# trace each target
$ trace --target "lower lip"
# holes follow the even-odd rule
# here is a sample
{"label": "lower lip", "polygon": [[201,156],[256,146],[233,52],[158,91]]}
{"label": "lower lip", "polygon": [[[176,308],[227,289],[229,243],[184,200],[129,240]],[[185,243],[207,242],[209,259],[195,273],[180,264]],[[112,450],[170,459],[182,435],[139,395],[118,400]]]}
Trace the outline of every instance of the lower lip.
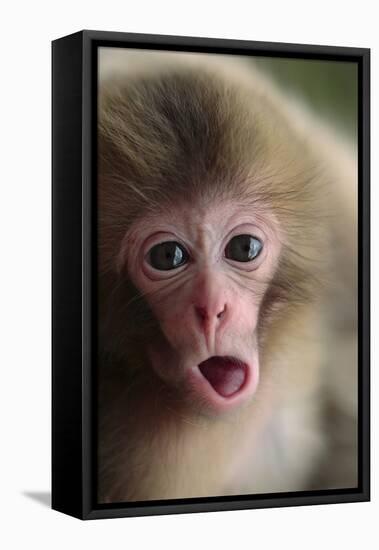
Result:
{"label": "lower lip", "polygon": [[245,384],[247,373],[247,364],[233,357],[223,356],[221,357],[212,357],[198,365],[200,371],[216,392],[222,397],[229,398],[240,391]]}
{"label": "lower lip", "polygon": [[226,363],[230,360],[230,368],[236,368],[236,363],[244,369],[244,379],[237,389],[228,395],[224,395],[215,389],[209,381],[203,374],[198,365],[191,370],[190,379],[191,377],[191,384],[196,393],[202,396],[205,401],[217,409],[223,410],[238,404],[241,401],[249,394],[254,392],[254,388],[257,381],[253,382],[257,377],[253,375],[253,368],[249,365],[241,362],[232,358],[228,358],[222,357],[221,360],[226,369],[227,367]]}

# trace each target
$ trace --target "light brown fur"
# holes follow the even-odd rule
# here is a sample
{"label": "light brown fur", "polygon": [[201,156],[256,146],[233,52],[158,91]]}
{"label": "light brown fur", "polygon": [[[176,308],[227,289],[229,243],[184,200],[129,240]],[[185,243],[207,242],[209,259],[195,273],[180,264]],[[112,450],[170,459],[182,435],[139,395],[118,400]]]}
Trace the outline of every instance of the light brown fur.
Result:
{"label": "light brown fur", "polygon": [[[147,53],[124,58],[118,52],[114,72],[108,62],[100,88],[99,107],[99,321],[100,340],[99,447],[99,502],[110,502],[257,493],[355,486],[357,482],[356,415],[356,246],[355,194],[357,175],[354,154],[346,155],[346,147],[327,129],[279,93],[271,83],[255,71],[225,59],[212,63],[206,56],[162,55],[152,63]],[[143,344],[158,332],[160,327],[117,261],[124,237],[136,218],[185,203],[207,205],[222,199],[249,203],[262,212],[268,209],[277,221],[284,252],[262,303],[259,332],[262,375],[259,388],[252,401],[231,414],[213,418],[194,411],[150,371]]]}

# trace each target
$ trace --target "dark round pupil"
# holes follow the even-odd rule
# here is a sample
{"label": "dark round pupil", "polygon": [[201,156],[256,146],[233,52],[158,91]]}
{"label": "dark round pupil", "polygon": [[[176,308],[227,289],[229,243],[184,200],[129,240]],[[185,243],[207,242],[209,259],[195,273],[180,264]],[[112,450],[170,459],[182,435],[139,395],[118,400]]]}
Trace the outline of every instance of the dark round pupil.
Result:
{"label": "dark round pupil", "polygon": [[241,262],[246,262],[254,260],[258,256],[261,251],[263,246],[260,240],[250,235],[237,235],[231,239],[227,246],[226,245],[225,254],[226,258]]}
{"label": "dark round pupil", "polygon": [[167,270],[174,269],[184,264],[188,259],[188,253],[179,243],[167,241],[169,242],[160,243],[152,247],[148,255],[148,260],[151,266],[159,270]]}

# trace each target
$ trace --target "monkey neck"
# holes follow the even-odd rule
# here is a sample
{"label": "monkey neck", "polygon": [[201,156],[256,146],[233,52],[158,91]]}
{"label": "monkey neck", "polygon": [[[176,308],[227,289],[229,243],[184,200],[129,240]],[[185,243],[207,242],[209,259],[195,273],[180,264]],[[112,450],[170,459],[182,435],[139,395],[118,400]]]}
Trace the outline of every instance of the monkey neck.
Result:
{"label": "monkey neck", "polygon": [[[269,420],[272,403],[270,388],[263,385],[254,401],[234,413],[217,417],[208,417],[192,414],[179,406],[177,401],[168,399],[167,389],[156,380],[144,378],[127,391],[121,392],[115,404],[115,409],[109,412],[103,426],[104,434],[101,439],[112,441],[109,447],[106,442],[100,452],[100,466],[104,471],[104,478],[112,489],[100,488],[100,498],[104,501],[143,500],[210,496],[235,492],[235,475],[241,468]],[[220,479],[224,480],[224,486],[220,488]],[[259,422],[254,422],[255,415],[260,418]],[[196,472],[195,476],[189,476],[189,472]]]}

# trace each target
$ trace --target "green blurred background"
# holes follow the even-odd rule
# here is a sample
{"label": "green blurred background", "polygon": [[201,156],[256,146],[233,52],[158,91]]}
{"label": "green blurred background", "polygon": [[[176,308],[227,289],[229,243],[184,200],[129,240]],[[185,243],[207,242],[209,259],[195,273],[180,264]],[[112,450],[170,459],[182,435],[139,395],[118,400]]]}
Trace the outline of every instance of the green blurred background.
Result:
{"label": "green blurred background", "polygon": [[357,99],[358,67],[356,63],[337,61],[327,61],[255,57],[254,63],[287,91],[302,99],[317,113],[331,122],[342,132],[348,135],[351,139],[355,139],[357,134]]}

